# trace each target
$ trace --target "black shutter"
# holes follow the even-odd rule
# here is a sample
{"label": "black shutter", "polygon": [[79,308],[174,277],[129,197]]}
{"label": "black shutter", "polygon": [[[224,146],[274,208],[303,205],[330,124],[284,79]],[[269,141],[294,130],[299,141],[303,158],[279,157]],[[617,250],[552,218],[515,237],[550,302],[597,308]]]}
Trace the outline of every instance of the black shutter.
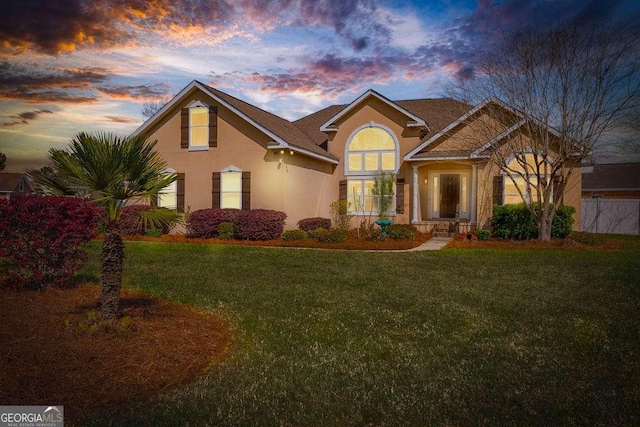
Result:
{"label": "black shutter", "polygon": [[404,179],[396,179],[396,213],[399,214],[403,214],[404,212],[404,202],[405,204],[404,195]]}
{"label": "black shutter", "polygon": [[185,211],[185,173],[177,173],[177,189],[176,198],[177,209],[180,213]]}
{"label": "black shutter", "polygon": [[242,172],[242,210],[248,210],[251,208],[250,197],[250,190],[251,172]]}
{"label": "black shutter", "polygon": [[217,106],[210,106],[209,109],[209,147],[217,147],[217,123],[218,121]]}
{"label": "black shutter", "polygon": [[497,175],[493,177],[493,205],[503,205],[503,175]]}
{"label": "black shutter", "polygon": [[216,209],[220,208],[221,204],[221,172],[212,172],[212,208]]}
{"label": "black shutter", "polygon": [[347,180],[341,180],[339,183],[339,200],[347,200]]}
{"label": "black shutter", "polygon": [[181,148],[189,148],[189,108],[182,108],[181,111]]}

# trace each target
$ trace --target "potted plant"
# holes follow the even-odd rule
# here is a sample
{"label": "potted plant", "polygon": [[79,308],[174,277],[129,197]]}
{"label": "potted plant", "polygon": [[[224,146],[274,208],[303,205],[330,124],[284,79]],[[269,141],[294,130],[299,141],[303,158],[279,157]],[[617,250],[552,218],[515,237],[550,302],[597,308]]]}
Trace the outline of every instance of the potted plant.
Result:
{"label": "potted plant", "polygon": [[372,191],[373,195],[377,197],[379,210],[378,219],[374,222],[381,227],[381,236],[384,240],[387,234],[385,229],[394,222],[389,218],[387,214],[392,203],[392,198],[394,195],[394,176],[391,174],[387,174],[383,172],[380,176],[375,179]]}

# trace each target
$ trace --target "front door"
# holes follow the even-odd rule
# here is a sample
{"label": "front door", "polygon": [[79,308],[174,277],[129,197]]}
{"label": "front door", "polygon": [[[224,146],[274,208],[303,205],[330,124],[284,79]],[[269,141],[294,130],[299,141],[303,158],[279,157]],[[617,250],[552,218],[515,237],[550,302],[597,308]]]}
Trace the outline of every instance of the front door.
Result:
{"label": "front door", "polygon": [[455,218],[456,210],[458,204],[460,200],[460,174],[441,174],[440,177],[441,181],[440,186],[440,218]]}

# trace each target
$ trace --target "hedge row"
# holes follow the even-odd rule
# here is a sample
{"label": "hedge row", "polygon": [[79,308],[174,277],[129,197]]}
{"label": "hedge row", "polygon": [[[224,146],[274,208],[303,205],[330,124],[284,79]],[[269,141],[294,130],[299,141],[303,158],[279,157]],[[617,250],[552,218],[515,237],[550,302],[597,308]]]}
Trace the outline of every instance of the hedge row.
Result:
{"label": "hedge row", "polygon": [[233,224],[234,238],[241,240],[270,240],[280,237],[283,231],[286,217],[285,213],[279,211],[260,209],[247,210],[229,209],[204,209],[193,212],[187,219],[187,237],[206,238],[213,238],[219,236],[220,223],[227,222]]}
{"label": "hedge row", "polygon": [[[512,239],[519,240],[534,239],[538,237],[538,229],[534,218],[525,203],[520,204],[498,205],[494,205],[493,210],[492,225],[495,236],[501,239]],[[575,207],[560,205],[552,223],[551,238],[565,238],[571,234],[574,221],[572,216],[575,212]],[[535,207],[536,211],[540,208]]]}

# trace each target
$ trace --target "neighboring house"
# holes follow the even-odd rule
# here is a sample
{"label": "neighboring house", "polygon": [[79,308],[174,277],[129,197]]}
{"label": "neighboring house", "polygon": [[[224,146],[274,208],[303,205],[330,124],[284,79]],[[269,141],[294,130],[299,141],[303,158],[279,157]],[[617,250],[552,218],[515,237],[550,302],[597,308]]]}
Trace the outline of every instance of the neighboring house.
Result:
{"label": "neighboring house", "polygon": [[614,163],[610,164],[597,164],[582,168],[583,187],[582,192],[582,222],[584,231],[601,233],[631,234],[636,235],[640,234],[640,163]]}
{"label": "neighboring house", "polygon": [[26,173],[0,173],[0,199],[6,199],[16,195],[27,195],[36,193],[29,177]]}
{"label": "neighboring house", "polygon": [[582,198],[627,199],[640,199],[640,163],[613,163],[609,164],[597,164],[582,168]]}
{"label": "neighboring house", "polygon": [[[396,175],[396,197],[390,213],[396,223],[412,223],[426,230],[459,220],[465,229],[485,227],[489,222],[493,203],[512,203],[508,181],[488,159],[487,150],[491,144],[500,144],[500,132],[488,139],[477,136],[469,125],[477,120],[482,122],[491,121],[487,109],[488,101],[473,108],[452,99],[425,99],[393,101],[370,89],[349,104],[331,106],[295,121],[291,122],[194,80],[152,117],[134,132],[158,141],[156,148],[169,165],[168,172],[177,172],[179,177],[176,184],[164,190],[158,200],[158,205],[193,211],[211,207],[275,209],[287,213],[287,226],[292,229],[300,219],[319,216],[328,217],[330,204],[337,199],[349,200],[354,215],[376,210],[376,200],[372,193],[374,179],[383,172]],[[563,201],[580,209],[580,177],[578,173],[575,184],[568,187]]]}

